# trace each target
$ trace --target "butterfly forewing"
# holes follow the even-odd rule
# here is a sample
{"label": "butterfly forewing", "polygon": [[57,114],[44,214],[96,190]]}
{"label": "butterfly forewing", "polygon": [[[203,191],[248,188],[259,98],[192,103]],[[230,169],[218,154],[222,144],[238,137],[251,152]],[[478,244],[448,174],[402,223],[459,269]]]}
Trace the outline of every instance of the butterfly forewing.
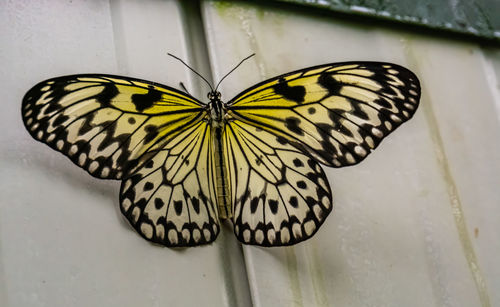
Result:
{"label": "butterfly forewing", "polygon": [[402,123],[412,117],[419,103],[420,87],[418,79],[412,72],[395,64],[372,62],[350,62],[319,66],[290,73],[274,78],[257,85],[242,93],[228,103],[229,114],[233,117],[269,131],[286,139],[296,147],[309,154],[321,163],[329,166],[338,167],[355,164],[364,159],[379,143],[386,136]]}
{"label": "butterfly forewing", "polygon": [[47,80],[33,87],[24,97],[22,110],[24,123],[32,136],[66,155],[75,163],[97,178],[121,179],[145,151],[160,140],[170,138],[200,120],[204,113],[201,103],[172,89],[142,80],[103,75],[76,75]]}

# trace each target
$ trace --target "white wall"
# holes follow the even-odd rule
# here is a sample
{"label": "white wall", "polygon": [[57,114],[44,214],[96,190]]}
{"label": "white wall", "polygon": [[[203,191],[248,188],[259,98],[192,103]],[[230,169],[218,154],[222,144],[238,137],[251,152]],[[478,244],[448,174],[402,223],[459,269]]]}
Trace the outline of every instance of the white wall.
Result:
{"label": "white wall", "polygon": [[[485,49],[474,43],[463,42],[305,14],[285,9],[266,10],[257,6],[206,1],[202,3],[202,22],[175,1],[5,1],[0,1],[0,77],[3,100],[0,123],[0,306],[321,306],[500,306],[500,236],[500,163],[497,155],[500,150],[500,49]],[[294,247],[278,248],[241,247],[227,226],[214,244],[204,247],[174,250],[149,244],[134,232],[118,211],[118,181],[95,180],[68,159],[32,139],[23,126],[20,111],[23,94],[37,82],[58,75],[96,72],[126,75],[176,86],[182,81],[197,94],[206,91],[189,71],[166,55],[167,51],[186,59],[217,80],[244,57],[254,52],[258,55],[239,68],[220,86],[226,100],[254,83],[285,72],[317,64],[351,60],[393,61],[411,69],[419,76],[423,88],[421,105],[414,118],[393,133],[361,165],[340,169],[325,169],[334,194],[335,209],[315,237]],[[206,37],[208,56],[200,38]]]}

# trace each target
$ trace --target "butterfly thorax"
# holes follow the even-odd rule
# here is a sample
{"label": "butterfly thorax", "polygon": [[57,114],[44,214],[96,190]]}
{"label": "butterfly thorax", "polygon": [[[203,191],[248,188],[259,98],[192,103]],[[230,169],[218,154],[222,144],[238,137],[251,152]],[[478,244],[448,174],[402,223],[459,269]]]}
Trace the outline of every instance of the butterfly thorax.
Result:
{"label": "butterfly thorax", "polygon": [[228,173],[224,157],[224,151],[222,138],[224,133],[224,119],[225,115],[224,104],[222,101],[220,92],[214,91],[210,91],[207,96],[211,100],[208,104],[210,120],[210,124],[212,128],[212,133],[213,147],[215,166],[216,185],[217,203],[219,217],[224,219],[231,218],[233,214],[231,208]]}
{"label": "butterfly thorax", "polygon": [[209,98],[210,102],[208,104],[210,117],[212,122],[213,127],[214,126],[222,126],[222,124],[224,117],[225,113],[224,109],[224,105],[221,99],[221,95],[220,92],[216,91],[210,91],[207,96]]}

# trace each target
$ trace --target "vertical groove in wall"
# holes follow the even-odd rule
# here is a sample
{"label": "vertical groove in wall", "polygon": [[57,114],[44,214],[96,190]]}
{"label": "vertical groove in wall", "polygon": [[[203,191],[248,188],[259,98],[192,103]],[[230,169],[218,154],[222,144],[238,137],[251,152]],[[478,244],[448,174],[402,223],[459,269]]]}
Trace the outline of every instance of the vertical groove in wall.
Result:
{"label": "vertical groove in wall", "polygon": [[286,264],[287,266],[288,278],[290,282],[290,289],[293,299],[292,304],[297,307],[304,306],[301,289],[299,276],[298,271],[297,257],[295,253],[295,247],[285,247]]}
{"label": "vertical groove in wall", "polygon": [[117,70],[120,74],[127,75],[128,73],[127,56],[125,44],[125,40],[123,32],[123,28],[122,11],[121,4],[119,0],[110,0],[109,3],[110,12],[112,28],[113,32],[113,44],[115,48],[115,51]]}
{"label": "vertical groove in wall", "polygon": [[[216,243],[219,248],[219,263],[223,273],[224,283],[223,287],[226,306],[251,306],[250,289],[248,282],[246,269],[241,244],[235,242],[235,239],[232,233],[232,226],[227,222],[221,221],[221,232]],[[194,0],[180,2],[181,19],[182,18],[188,57],[187,61],[189,65],[202,75],[212,84],[214,83],[210,66],[207,40],[205,35],[201,4],[200,1]],[[202,101],[204,101],[209,88],[199,77],[193,74],[193,79],[194,89],[188,89],[193,95]]]}
{"label": "vertical groove in wall", "polygon": [[[468,232],[464,214],[457,186],[451,172],[449,164],[446,155],[444,143],[440,133],[435,114],[432,105],[432,100],[429,96],[423,85],[421,99],[423,102],[420,107],[424,113],[424,116],[429,127],[430,133],[434,147],[439,170],[445,182],[453,216],[462,248],[476,287],[482,307],[490,307],[491,305],[485,280],[480,269],[479,262],[477,258]],[[418,57],[413,54],[412,49],[413,49],[411,39],[407,39],[406,57],[411,67],[418,73]]]}
{"label": "vertical groove in wall", "polygon": [[324,283],[323,270],[322,264],[320,259],[317,246],[315,242],[310,244],[310,249],[308,255],[309,272],[310,272],[316,305],[317,306],[329,306],[328,299],[326,293],[327,293],[326,288]]}
{"label": "vertical groove in wall", "polygon": [[[210,61],[208,53],[208,49],[201,12],[201,6],[199,1],[193,0],[187,1],[180,1],[181,17],[182,18],[188,57],[187,63],[199,73],[203,76],[212,84],[213,84],[212,72],[210,66]],[[195,86],[193,95],[202,101],[206,100],[206,95],[209,89],[206,84],[196,75],[192,74],[193,82],[191,83],[197,86]]]}

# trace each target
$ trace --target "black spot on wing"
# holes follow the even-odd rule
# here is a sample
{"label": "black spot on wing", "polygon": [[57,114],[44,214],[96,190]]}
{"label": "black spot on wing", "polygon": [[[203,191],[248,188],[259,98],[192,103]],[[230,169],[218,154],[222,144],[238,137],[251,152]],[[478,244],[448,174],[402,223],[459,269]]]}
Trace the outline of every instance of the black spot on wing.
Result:
{"label": "black spot on wing", "polygon": [[154,202],[156,210],[157,209],[161,209],[164,205],[164,204],[163,200],[159,198],[155,198]]}
{"label": "black spot on wing", "polygon": [[147,143],[153,140],[158,134],[158,130],[156,126],[153,125],[149,125],[145,127],[146,135],[144,138],[144,141]]}
{"label": "black spot on wing", "polygon": [[252,214],[256,212],[258,207],[259,199],[258,197],[254,197],[251,201],[250,203],[251,207],[250,206],[251,212]]}
{"label": "black spot on wing", "polygon": [[302,167],[303,165],[302,161],[300,159],[296,158],[293,160],[293,162],[295,167]]}
{"label": "black spot on wing", "polygon": [[151,169],[154,165],[154,164],[153,160],[149,160],[149,161],[145,163],[144,167],[149,169],[150,167]]}
{"label": "black spot on wing", "polygon": [[144,186],[144,190],[147,191],[152,190],[154,188],[154,184],[151,182],[146,182],[146,184]]}
{"label": "black spot on wing", "polygon": [[155,102],[159,101],[161,99],[162,95],[159,91],[152,89],[151,89],[145,94],[134,94],[131,96],[132,102],[133,102],[135,106],[137,111],[141,112],[153,106]]}
{"label": "black spot on wing", "polygon": [[342,84],[336,80],[328,73],[323,73],[319,76],[318,81],[318,83],[323,87],[328,90],[329,95],[338,95],[342,86]]}
{"label": "black spot on wing", "polygon": [[97,101],[103,105],[103,106],[107,106],[110,105],[111,101],[114,97],[118,95],[119,92],[116,86],[112,83],[108,83],[104,85],[104,88],[102,92],[97,95],[96,96]]}
{"label": "black spot on wing", "polygon": [[182,209],[183,205],[182,201],[178,200],[177,200],[173,202],[174,206],[175,212],[179,217],[182,213]]}
{"label": "black spot on wing", "polygon": [[272,200],[272,199],[268,201],[270,209],[273,214],[276,214],[278,210],[278,201],[276,200]]}
{"label": "black spot on wing", "polygon": [[300,122],[301,122],[299,118],[295,117],[289,117],[285,119],[285,126],[291,131],[299,135],[304,135],[304,133],[300,127],[299,126]]}
{"label": "black spot on wing", "polygon": [[283,96],[284,98],[300,103],[304,101],[305,94],[306,92],[304,87],[302,86],[289,86],[285,79],[281,78],[276,85],[272,86],[275,93]]}
{"label": "black spot on wing", "polygon": [[191,198],[193,208],[196,213],[199,214],[200,212],[200,203],[198,198],[193,197],[192,200]]}
{"label": "black spot on wing", "polygon": [[288,140],[285,138],[281,136],[278,136],[276,139],[278,143],[282,144],[280,145],[284,145],[288,144]]}

